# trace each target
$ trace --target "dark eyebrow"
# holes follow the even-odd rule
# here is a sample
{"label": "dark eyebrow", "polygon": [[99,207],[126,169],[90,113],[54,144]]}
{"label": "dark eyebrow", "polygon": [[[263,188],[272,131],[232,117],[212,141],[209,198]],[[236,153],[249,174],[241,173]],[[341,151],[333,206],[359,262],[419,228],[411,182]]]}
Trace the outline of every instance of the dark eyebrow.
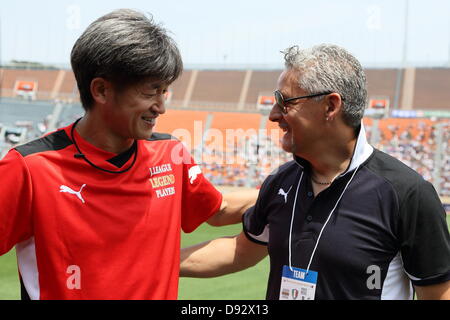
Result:
{"label": "dark eyebrow", "polygon": [[150,89],[154,90],[158,90],[164,88],[169,88],[167,87],[169,86],[164,83],[152,83],[150,87]]}

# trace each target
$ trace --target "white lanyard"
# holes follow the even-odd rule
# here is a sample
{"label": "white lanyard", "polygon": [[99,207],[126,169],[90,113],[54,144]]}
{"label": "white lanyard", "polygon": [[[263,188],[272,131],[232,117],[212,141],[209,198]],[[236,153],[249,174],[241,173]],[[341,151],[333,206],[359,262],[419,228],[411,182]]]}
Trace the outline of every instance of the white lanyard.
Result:
{"label": "white lanyard", "polygon": [[[323,232],[327,224],[335,210],[337,206],[354,177],[356,173],[359,168],[359,165],[354,171],[350,179],[347,183],[345,187],[330,213],[329,213],[328,217],[323,226],[320,232],[312,253],[306,270],[308,274],[308,272],[318,245]],[[289,267],[291,271],[293,271],[292,264],[292,231],[296,205],[298,192],[300,187],[303,176],[303,171],[302,171],[296,191],[292,213],[290,229],[289,240]]]}

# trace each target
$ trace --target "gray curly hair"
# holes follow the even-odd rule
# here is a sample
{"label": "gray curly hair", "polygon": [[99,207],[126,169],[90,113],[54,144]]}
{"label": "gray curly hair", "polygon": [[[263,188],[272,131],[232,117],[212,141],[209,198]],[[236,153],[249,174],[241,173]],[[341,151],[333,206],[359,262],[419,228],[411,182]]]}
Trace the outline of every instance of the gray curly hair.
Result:
{"label": "gray curly hair", "polygon": [[361,65],[356,58],[343,48],[336,45],[326,44],[321,44],[308,49],[301,49],[297,46],[291,47],[283,51],[286,68],[300,71],[301,74],[298,81],[299,87],[311,94],[327,91],[337,92],[341,95],[343,102],[343,118],[347,125],[356,128],[360,125],[367,103],[367,87],[365,74]]}

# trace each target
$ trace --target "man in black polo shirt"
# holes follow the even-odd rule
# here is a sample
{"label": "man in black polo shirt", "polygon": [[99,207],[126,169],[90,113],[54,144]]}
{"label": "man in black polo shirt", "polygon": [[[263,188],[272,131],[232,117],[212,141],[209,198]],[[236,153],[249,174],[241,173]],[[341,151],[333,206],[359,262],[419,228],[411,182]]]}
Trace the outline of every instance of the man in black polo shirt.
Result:
{"label": "man in black polo shirt", "polygon": [[344,49],[333,45],[320,45],[307,50],[291,47],[284,52],[286,69],[280,76],[275,94],[276,102],[270,113],[270,120],[278,123],[285,133],[281,142],[284,151],[293,153],[295,159],[283,165],[263,183],[256,205],[247,211],[243,217],[243,233],[235,237],[219,239],[184,249],[181,255],[181,276],[200,277],[212,277],[238,271],[253,265],[269,254],[270,258],[270,271],[266,299],[412,299],[416,289],[418,299],[450,299],[450,240],[443,207],[432,185],[403,163],[369,145],[361,121],[367,101],[366,79],[360,63]]}

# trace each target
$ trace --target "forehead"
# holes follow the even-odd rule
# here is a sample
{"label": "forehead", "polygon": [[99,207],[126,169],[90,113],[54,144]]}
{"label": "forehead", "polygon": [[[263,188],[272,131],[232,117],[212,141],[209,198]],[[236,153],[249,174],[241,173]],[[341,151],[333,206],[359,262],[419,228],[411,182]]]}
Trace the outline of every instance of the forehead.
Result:
{"label": "forehead", "polygon": [[289,69],[285,69],[280,75],[278,79],[277,85],[277,89],[284,94],[289,95],[300,90],[298,81],[301,74],[298,70]]}
{"label": "forehead", "polygon": [[156,90],[167,89],[168,85],[160,81],[146,78],[147,79],[142,79],[137,81],[126,83],[121,83],[117,81],[112,82],[113,88],[119,93],[132,93],[144,91],[149,91]]}
{"label": "forehead", "polygon": [[151,90],[165,88],[169,85],[159,80],[154,80],[156,79],[148,78],[150,79],[145,79],[138,83],[138,86],[142,88],[142,89],[146,89]]}

